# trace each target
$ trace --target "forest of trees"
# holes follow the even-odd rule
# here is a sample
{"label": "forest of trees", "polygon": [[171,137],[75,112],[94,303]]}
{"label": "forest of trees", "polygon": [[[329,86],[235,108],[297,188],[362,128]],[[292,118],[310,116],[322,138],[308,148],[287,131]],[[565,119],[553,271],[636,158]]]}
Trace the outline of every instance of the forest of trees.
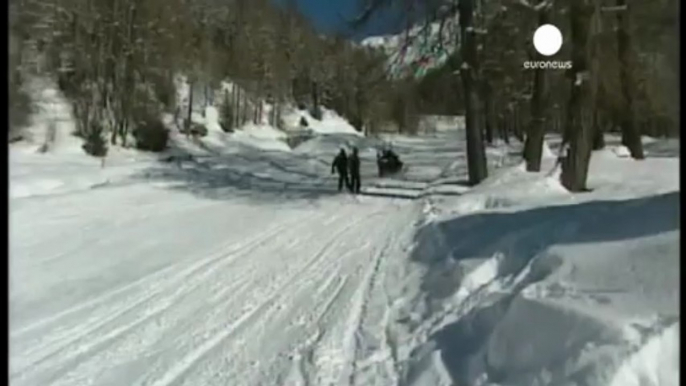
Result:
{"label": "forest of trees", "polygon": [[71,102],[78,125],[78,135],[88,140],[88,153],[97,155],[106,152],[107,142],[126,146],[129,138],[134,137],[137,146],[147,150],[162,150],[168,138],[159,117],[161,112],[173,113],[185,123],[183,130],[191,131],[190,110],[179,112],[174,81],[178,74],[185,76],[191,90],[195,84],[209,85],[215,90],[224,79],[240,86],[220,99],[222,124],[227,131],[262,116],[264,101],[275,106],[269,120],[277,127],[280,123],[281,107],[288,103],[307,107],[317,119],[323,104],[345,117],[359,130],[372,130],[385,122],[393,119],[395,101],[404,99],[405,87],[390,81],[385,74],[386,56],[379,50],[361,46],[341,37],[320,36],[299,13],[293,1],[280,7],[268,0],[10,0],[10,49],[10,111],[15,120],[10,129],[10,138],[16,137],[18,129],[25,123],[30,104],[21,86],[25,77],[37,75],[53,77]]}
{"label": "forest of trees", "polygon": [[[540,171],[544,134],[551,131],[562,133],[564,154],[561,160],[563,185],[572,191],[585,191],[591,150],[603,148],[603,132],[618,132],[634,158],[639,160],[644,157],[640,135],[675,136],[679,134],[678,61],[678,0],[662,0],[631,2],[624,0],[452,0],[431,2],[433,8],[426,10],[428,3],[418,0],[366,0],[361,3],[360,14],[353,24],[363,24],[375,13],[390,5],[405,6],[408,11],[423,7],[424,23],[439,23],[448,18],[459,18],[461,45],[445,67],[424,78],[417,88],[430,82],[433,74],[444,86],[449,83],[454,91],[454,111],[465,114],[466,120],[467,152],[470,182],[475,185],[487,177],[484,145],[499,137],[507,140],[512,134],[524,142],[524,157],[529,171]],[[550,22],[560,28],[565,39],[562,51],[552,58],[541,57],[533,48],[532,39],[536,27]],[[532,70],[523,68],[524,61],[560,59],[573,61],[572,70]]]}
{"label": "forest of trees", "polygon": [[[216,85],[228,79],[240,86],[237,92],[225,94],[220,103],[224,127],[227,131],[262,116],[263,101],[275,106],[270,122],[279,127],[282,106],[289,103],[308,108],[316,118],[324,104],[348,119],[358,129],[373,132],[392,122],[401,132],[416,132],[420,114],[465,115],[470,183],[476,184],[487,177],[485,144],[514,136],[525,142],[523,155],[529,171],[540,171],[544,134],[551,131],[562,133],[567,156],[562,160],[562,183],[571,191],[584,191],[591,150],[603,147],[603,132],[617,131],[635,159],[644,158],[640,135],[667,136],[679,135],[678,60],[678,0],[631,2],[624,0],[457,0],[426,2],[415,0],[363,0],[360,17],[350,24],[359,26],[385,5],[398,2],[416,10],[423,3],[426,24],[459,17],[460,49],[452,54],[445,66],[431,71],[424,78],[391,79],[386,72],[388,59],[383,50],[360,46],[342,37],[325,37],[317,33],[298,11],[293,0],[280,7],[267,0],[10,0],[9,92],[10,96],[10,142],[25,123],[31,104],[21,85],[29,75],[47,75],[53,78],[72,103],[79,135],[87,140],[87,152],[102,156],[109,144],[125,145],[132,136],[140,149],[161,150],[166,146],[167,133],[159,114],[166,111],[185,118],[185,130],[191,132],[190,111],[179,111],[176,99],[175,75],[183,74],[191,84]],[[523,69],[523,61],[543,59],[532,49],[533,30],[544,23],[553,23],[561,29],[566,42],[557,57],[574,62],[571,71]]]}

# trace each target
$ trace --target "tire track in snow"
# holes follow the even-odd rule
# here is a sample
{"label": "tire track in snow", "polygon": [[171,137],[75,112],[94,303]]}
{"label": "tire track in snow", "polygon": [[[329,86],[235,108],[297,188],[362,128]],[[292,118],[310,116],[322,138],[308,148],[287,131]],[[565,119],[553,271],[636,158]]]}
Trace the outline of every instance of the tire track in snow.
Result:
{"label": "tire track in snow", "polygon": [[[299,281],[293,280],[309,269],[312,264],[326,257],[326,254],[338,243],[334,242],[343,234],[354,227],[365,219],[364,218],[348,224],[340,231],[331,236],[325,243],[323,247],[299,269],[293,274],[288,276],[284,283],[278,286],[267,295],[259,304],[225,327],[223,331],[215,335],[204,342],[198,347],[188,354],[176,365],[170,369],[160,378],[153,382],[150,386],[171,386],[182,380],[183,376],[227,339],[239,332],[238,330],[247,323],[268,311],[280,297],[287,296],[289,288]],[[141,384],[145,385],[147,384],[144,380]]]}
{"label": "tire track in snow", "polygon": [[[87,309],[109,301],[113,298],[137,287],[164,277],[168,273],[173,272],[180,266],[188,262],[184,261],[183,262],[175,263],[152,273],[139,278],[133,282],[113,290],[108,291],[94,298],[82,303],[69,308],[49,317],[42,319],[10,332],[10,338],[15,339],[39,329],[44,328],[51,324],[59,322],[63,318]],[[275,226],[242,244],[235,246],[231,246],[231,243],[221,246],[213,255],[193,264],[186,269],[169,280],[174,281],[177,277],[182,279],[196,271],[217,261],[229,254],[239,253],[243,249],[259,244],[291,224]],[[226,249],[228,246],[230,250],[227,253]]]}
{"label": "tire track in snow", "polygon": [[[276,366],[286,358],[292,361],[283,368],[277,368],[276,378],[298,377],[298,384],[311,384],[314,351],[320,343],[332,334],[324,321],[339,320],[340,313],[345,312],[345,307],[333,307],[335,303],[347,294],[347,290],[359,274],[359,266],[358,261],[363,251],[371,245],[365,242],[362,246],[347,250],[337,257],[330,256],[322,261],[329,264],[308,270],[308,275],[292,293],[287,300],[293,307],[287,308],[273,308],[260,319],[261,323],[252,326],[246,333],[254,337],[257,334],[249,332],[256,330],[272,331],[285,324],[289,326],[303,326],[305,331],[315,330],[315,333],[308,333],[302,339],[295,336],[280,342],[280,346],[275,349],[276,354],[272,359],[259,357],[258,361],[266,360],[271,367]],[[331,252],[340,252],[340,248],[351,243],[347,231],[337,239],[337,248],[331,248]],[[363,218],[358,223],[367,221],[382,213],[379,211]],[[251,384],[265,382],[261,378],[246,383]],[[332,285],[336,286],[331,295],[326,295]],[[360,234],[354,233],[353,240],[359,240]],[[353,228],[368,231],[368,227],[358,227]],[[314,298],[314,305],[310,307],[302,307],[311,303]],[[351,265],[348,260],[352,259],[356,264]],[[346,260],[350,266],[346,268]],[[264,323],[269,323],[266,328]],[[301,302],[303,298],[308,300]],[[275,382],[271,378],[269,382]],[[280,380],[277,384],[283,384]]]}
{"label": "tire track in snow", "polygon": [[[154,341],[155,335],[161,338],[161,334],[171,330],[173,324],[169,321],[170,317],[168,312],[159,312],[158,325],[153,330],[146,333],[142,336],[138,336],[141,332],[126,338],[122,341],[110,339],[110,344],[103,347],[103,349],[88,353],[89,363],[95,362],[98,363],[108,363],[120,361],[124,358],[136,357],[138,355],[144,355],[144,352],[140,352],[140,346],[149,347],[140,343],[146,341]],[[220,290],[213,295],[217,304],[221,300],[224,294],[229,293],[233,294],[228,298],[229,302],[223,307],[213,307],[213,314],[222,314],[222,311],[233,304],[232,300],[241,296],[243,290],[249,288],[252,284],[249,279],[251,275],[245,275],[249,278],[241,281],[233,281],[233,285],[221,289],[224,281],[220,280],[209,281],[213,284],[212,289],[220,288]],[[191,297],[193,291],[206,283],[206,279],[212,275],[216,270],[211,271],[207,271],[205,277],[195,277],[193,281],[200,281],[194,287],[189,289],[186,287],[170,305],[175,305],[181,301],[184,297]],[[203,328],[177,328],[173,332],[184,331],[191,331],[191,339],[198,336],[207,334],[207,329]],[[100,358],[99,362],[92,359],[97,354],[116,343],[119,343],[117,349],[105,352],[105,359]],[[286,232],[275,238],[270,238],[270,241],[279,243],[289,238],[290,233]],[[77,365],[81,365],[77,359],[72,361],[72,366],[64,365],[60,374],[66,373]],[[71,380],[63,381],[60,378],[61,384],[70,385],[76,383],[82,383],[84,379],[78,380]],[[194,314],[190,313],[186,309],[186,312],[176,317],[196,319]],[[120,347],[131,341],[139,350],[133,350]],[[134,329],[127,329],[113,338],[117,338]],[[136,326],[144,324],[145,320],[141,320]],[[289,228],[293,232],[297,232],[298,228]],[[244,259],[240,261],[252,261],[252,259]],[[204,318],[208,318],[210,315],[204,314]],[[188,335],[181,334],[187,340]],[[78,358],[82,358],[86,355],[82,355]],[[95,371],[102,371],[96,368]],[[253,252],[253,249],[247,253]],[[131,351],[139,351],[135,353]],[[163,322],[166,318],[166,323]]]}
{"label": "tire track in snow", "polygon": [[[143,315],[126,324],[117,327],[102,335],[96,335],[96,339],[88,340],[89,336],[83,337],[82,341],[87,339],[87,343],[76,347],[72,347],[75,342],[71,342],[68,346],[62,347],[48,357],[42,359],[37,363],[31,365],[30,369],[34,371],[47,363],[47,375],[44,373],[40,374],[42,379],[51,380],[56,380],[80,364],[83,359],[90,358],[110,347],[117,342],[119,338],[158,317],[171,308],[186,289],[180,286],[173,295],[163,301],[157,302],[152,309],[145,310]],[[49,359],[57,355],[60,354],[60,366],[56,369],[50,367]],[[24,372],[16,375],[10,374],[16,381],[20,381],[25,374]],[[65,353],[60,353],[65,350],[69,350]]]}
{"label": "tire track in snow", "polygon": [[[336,311],[345,311],[341,309],[333,309],[334,304],[347,292],[343,291],[351,284],[351,279],[355,277],[355,273],[351,274],[346,273],[342,266],[342,261],[350,259],[352,255],[358,254],[369,246],[366,242],[361,246],[344,252],[339,256],[329,261],[328,265],[324,266],[312,273],[310,278],[297,289],[296,293],[303,293],[304,297],[315,299],[315,304],[311,309],[297,310],[302,312],[297,313],[294,321],[293,315],[288,314],[277,318],[269,318],[269,320],[282,320],[290,326],[296,325],[305,325],[307,330],[315,329],[314,333],[309,334],[304,340],[293,345],[291,341],[290,348],[285,356],[297,362],[289,368],[298,374],[289,374],[300,377],[300,382],[309,385],[310,371],[314,349],[326,335],[327,327],[324,322],[330,318],[337,316]],[[338,246],[345,246],[348,240],[342,239],[338,241]],[[367,216],[364,220],[375,217],[377,213]],[[331,269],[331,266],[338,266],[334,273]],[[301,302],[291,302],[297,307]],[[316,287],[315,291],[308,291],[312,287]],[[295,296],[292,300],[301,298],[301,296]],[[279,325],[276,321],[271,323]],[[316,284],[322,281],[324,284]],[[311,296],[312,292],[317,296]]]}
{"label": "tire track in snow", "polygon": [[[203,279],[212,274],[214,270],[230,263],[236,259],[246,255],[283,230],[290,228],[291,222],[277,225],[246,242],[234,247],[228,252],[224,249],[223,253],[219,253],[193,265],[163,282],[151,285],[152,290],[143,291],[143,296],[137,299],[122,299],[125,306],[121,308],[115,307],[114,311],[90,324],[85,326],[81,325],[75,326],[76,331],[68,331],[64,332],[52,342],[38,346],[33,350],[23,355],[29,363],[21,369],[11,373],[11,377],[20,376],[28,369],[32,369],[81,340],[85,339],[120,318],[136,310],[149,303],[170,289],[175,287],[193,277]],[[141,284],[162,276],[181,264],[175,264],[162,270],[140,279],[134,283],[110,292],[93,300],[65,311],[47,321],[41,321],[31,326],[31,330],[23,329],[23,335],[37,328],[59,320],[65,316],[104,302]],[[181,295],[180,291],[186,287],[182,286],[170,297],[174,298]],[[98,346],[100,342],[110,340],[97,338],[91,346]],[[141,323],[148,319],[144,317],[136,320],[133,324]],[[158,315],[169,307],[166,307],[153,315]],[[190,288],[191,291],[203,282],[202,280],[195,286]],[[129,331],[128,327],[116,330]],[[59,347],[49,348],[51,344]],[[120,336],[116,333],[113,337]],[[302,221],[301,217],[296,221]]]}
{"label": "tire track in snow", "polygon": [[294,369],[298,372],[298,376],[302,381],[305,386],[310,386],[311,370],[311,365],[313,362],[314,348],[318,346],[324,336],[326,326],[322,325],[324,319],[332,309],[333,305],[343,293],[343,289],[348,284],[349,276],[341,279],[323,305],[323,310],[319,313],[313,324],[316,328],[315,333],[309,336],[300,346],[295,349],[296,353],[292,354],[293,357],[297,362]]}
{"label": "tire track in snow", "polygon": [[[286,369],[286,374],[282,374],[278,378],[297,378],[296,384],[310,384],[319,385],[327,379],[341,378],[334,375],[322,375],[322,368],[332,364],[326,360],[322,363],[314,363],[319,359],[335,358],[337,349],[322,350],[322,346],[329,346],[340,347],[341,335],[345,336],[338,321],[345,319],[344,315],[349,312],[350,303],[346,302],[340,307],[332,308],[334,303],[340,300],[345,295],[350,296],[348,289],[358,281],[360,277],[370,270],[364,267],[372,266],[376,259],[367,259],[364,252],[372,245],[366,241],[361,247],[346,252],[335,260],[340,261],[347,261],[348,268],[342,268],[343,276],[335,290],[333,295],[326,297],[323,303],[319,303],[311,310],[324,309],[321,311],[315,312],[316,316],[308,316],[309,322],[308,330],[313,328],[316,332],[305,337],[304,341],[286,350],[289,354],[283,355],[296,361]],[[360,227],[365,234],[354,233],[352,239],[359,242],[362,237],[376,241],[377,237],[369,234],[370,226]],[[323,369],[327,372],[340,374],[342,365],[344,368],[346,364],[336,360],[332,367]],[[325,284],[318,287],[318,293],[327,288],[335,281],[337,275],[331,275],[325,279]],[[326,321],[336,323],[333,330],[323,323]],[[350,240],[340,240],[341,245],[349,244]],[[373,227],[372,229],[385,229],[386,227],[382,225]],[[382,211],[387,213],[389,206],[385,206]],[[364,218],[368,222],[374,215]],[[250,384],[263,382],[263,380],[247,383]],[[359,291],[360,285],[355,286]],[[288,384],[292,384],[294,380],[291,380]],[[302,290],[308,290],[305,286]]]}
{"label": "tire track in snow", "polygon": [[[387,258],[394,238],[391,234],[386,235],[385,243],[375,255],[373,266],[365,280],[360,293],[361,300],[360,303],[359,313],[355,318],[355,325],[353,345],[353,359],[351,362],[351,368],[349,380],[349,385],[355,385],[356,376],[360,366],[358,358],[358,352],[360,347],[363,343],[361,338],[362,334],[363,324],[367,314],[371,295],[370,291],[376,287],[379,278],[380,268]],[[392,354],[393,351],[388,342],[386,332],[386,325],[382,325],[383,334],[381,341],[381,351],[388,353],[394,363],[387,363],[386,369],[394,384],[397,384],[398,376],[396,369],[397,365]],[[389,298],[381,286],[381,296],[385,299]],[[387,299],[384,304],[388,307]]]}
{"label": "tire track in snow", "polygon": [[[353,223],[340,222],[341,217],[349,215],[331,216],[332,210],[325,209],[309,219],[298,218],[291,222],[284,222],[271,232],[278,238],[262,237],[254,241],[257,245],[239,256],[224,256],[203,259],[207,264],[181,278],[176,269],[187,265],[173,264],[177,268],[165,267],[166,275],[155,272],[148,276],[158,287],[158,294],[149,297],[118,317],[82,337],[79,344],[67,344],[65,350],[55,354],[41,365],[42,369],[29,377],[13,378],[12,383],[67,385],[101,383],[103,377],[116,374],[122,366],[134,370],[125,383],[133,385],[154,385],[177,384],[191,381],[190,372],[196,368],[202,371],[202,378],[194,370],[192,380],[201,379],[201,384],[214,383],[229,373],[221,366],[224,355],[208,356],[220,349],[230,349],[228,357],[247,362],[240,354],[248,347],[253,358],[257,358],[253,352],[259,348],[252,339],[254,334],[273,333],[279,342],[278,351],[292,347],[293,337],[283,336],[276,323],[290,320],[293,315],[303,315],[308,326],[313,322],[322,326],[314,347],[318,347],[321,339],[338,344],[340,335],[337,331],[330,335],[330,327],[340,331],[340,323],[334,318],[331,326],[327,325],[333,316],[349,314],[351,305],[347,298],[367,275],[375,258],[369,259],[367,243],[355,249],[360,239],[376,237],[388,224],[375,224],[373,219],[396,206],[383,205],[381,209],[355,219]],[[100,296],[103,300],[79,304],[37,327],[33,332],[89,314],[97,317],[84,325],[92,327],[103,319],[95,313],[101,309],[116,312],[129,305],[133,294],[140,295],[140,287],[151,287],[144,282],[118,288]],[[135,381],[137,372],[133,359],[149,357],[162,359],[150,364],[158,368]],[[263,367],[250,369],[239,368],[239,373],[246,373],[250,377],[265,377]],[[189,352],[184,361],[175,364],[173,352]],[[313,290],[318,290],[314,303],[300,302]],[[198,295],[209,303],[211,307],[190,304]],[[299,257],[296,251],[304,246],[314,253]],[[336,233],[324,240],[316,237],[325,233],[329,227]],[[239,383],[245,379],[231,371],[231,379]],[[245,296],[258,302],[246,308]],[[266,380],[286,369],[280,368],[273,374],[266,374]],[[264,335],[258,341],[268,342],[272,335]],[[301,236],[303,230],[312,232],[311,238]],[[275,251],[279,258],[279,264],[273,265]],[[319,224],[309,230],[301,225]],[[341,213],[339,204],[335,204],[335,214]],[[247,337],[250,343],[246,348],[242,342]],[[232,270],[220,269],[231,265],[236,267]],[[280,263],[287,259],[294,262]]]}
{"label": "tire track in snow", "polygon": [[[371,383],[386,385],[391,384],[400,384],[400,367],[397,354],[398,344],[393,337],[392,330],[395,312],[387,288],[389,284],[397,289],[398,283],[394,280],[405,275],[403,267],[407,249],[401,247],[403,241],[410,241],[414,232],[414,220],[421,206],[415,204],[402,214],[402,217],[390,220],[386,228],[390,230],[382,235],[383,242],[376,253],[367,278],[366,288],[363,292],[361,304],[354,333],[351,368],[347,382],[351,385],[367,385]],[[391,226],[391,224],[403,224],[401,228]]]}
{"label": "tire track in snow", "polygon": [[[365,316],[365,310],[371,296],[369,292],[373,286],[380,269],[382,261],[386,256],[389,245],[396,239],[392,233],[382,233],[385,242],[383,247],[374,252],[371,260],[358,255],[360,251],[356,251],[354,268],[347,278],[357,282],[352,294],[345,293],[351,296],[352,301],[348,302],[342,307],[337,308],[338,313],[330,316],[336,320],[343,320],[343,323],[338,322],[334,330],[317,328],[318,332],[306,339],[305,344],[306,349],[300,349],[301,353],[297,356],[298,362],[293,371],[297,373],[290,376],[296,376],[306,385],[337,384],[345,378],[350,382],[356,369],[355,364],[355,345],[359,330]],[[385,230],[394,228],[389,226],[395,218],[391,218],[388,223],[374,228]],[[365,233],[366,237],[376,240],[379,238]],[[338,294],[333,300],[337,300],[342,295]],[[364,250],[370,246],[366,245],[359,250]]]}
{"label": "tire track in snow", "polygon": [[[350,240],[344,236],[353,229],[357,229],[360,223],[380,215],[384,211],[377,211],[347,225],[323,244],[323,248],[318,252],[319,259],[313,259],[302,265],[299,272],[292,277],[302,276],[299,280],[288,279],[287,286],[280,290],[276,291],[269,303],[270,303],[253,323],[240,327],[236,337],[230,342],[228,354],[220,355],[219,358],[228,357],[235,358],[232,362],[226,363],[240,372],[250,367],[253,362],[247,359],[241,336],[248,336],[252,344],[249,349],[261,346],[255,341],[260,339],[264,331],[272,331],[275,327],[281,330],[283,325],[292,325],[292,319],[309,320],[319,320],[324,313],[320,312],[318,316],[312,317],[312,314],[306,313],[297,317],[289,313],[294,308],[283,306],[302,298],[301,293],[311,299],[313,291],[307,291],[314,287],[319,288],[320,294],[324,287],[330,286],[335,280],[340,267],[336,268],[348,256],[354,254],[367,247],[358,248],[344,252],[342,256],[332,257],[331,252],[340,252],[340,248],[345,246]],[[228,371],[225,366],[219,368],[212,366],[201,369],[204,374],[216,374]],[[283,347],[277,350],[279,354],[275,359],[286,357]],[[330,218],[327,223],[338,223],[338,219]],[[240,366],[236,362],[245,361],[244,366]],[[321,308],[318,301],[313,309]],[[273,340],[271,336],[266,343],[272,344]],[[285,346],[292,347],[292,343],[285,342]],[[285,347],[285,353],[294,351]],[[266,358],[259,356],[257,361],[261,361]],[[326,284],[319,284],[322,280]],[[345,277],[346,282],[349,277]]]}

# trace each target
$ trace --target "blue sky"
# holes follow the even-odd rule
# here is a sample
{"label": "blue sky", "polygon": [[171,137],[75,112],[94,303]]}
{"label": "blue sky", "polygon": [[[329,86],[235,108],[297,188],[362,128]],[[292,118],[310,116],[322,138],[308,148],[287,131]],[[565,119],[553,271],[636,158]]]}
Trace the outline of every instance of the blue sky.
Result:
{"label": "blue sky", "polygon": [[[359,0],[295,0],[303,14],[310,19],[316,29],[327,34],[341,33],[346,34],[351,33],[354,38],[377,35],[388,33],[397,32],[402,24],[402,14],[394,9],[389,9],[385,10],[371,20],[361,31],[355,32],[348,27],[344,18],[352,19],[359,12],[358,3]],[[279,4],[283,0],[274,0]]]}

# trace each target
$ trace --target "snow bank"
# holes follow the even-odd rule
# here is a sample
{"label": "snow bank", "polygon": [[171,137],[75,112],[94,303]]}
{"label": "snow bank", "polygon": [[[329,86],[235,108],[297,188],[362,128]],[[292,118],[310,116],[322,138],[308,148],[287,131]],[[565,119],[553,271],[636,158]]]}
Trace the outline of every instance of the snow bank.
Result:
{"label": "snow bank", "polygon": [[680,323],[677,322],[652,337],[620,367],[613,377],[610,386],[651,386],[655,385],[674,386],[679,385]]}
{"label": "snow bank", "polygon": [[344,134],[362,136],[362,134],[355,129],[348,121],[336,113],[335,111],[324,108],[322,110],[322,121],[316,121],[311,125],[314,132],[321,134]]}
{"label": "snow bank", "polygon": [[421,132],[429,132],[438,131],[440,132],[464,129],[464,116],[446,116],[428,115],[421,117],[419,123]]}
{"label": "snow bank", "polygon": [[554,169],[552,162],[543,162],[546,167],[542,169],[548,173],[530,173],[526,171],[526,166],[523,162],[515,166],[493,171],[490,177],[458,199],[451,208],[447,208],[452,214],[466,214],[486,210],[525,205],[531,206],[548,202],[552,199],[564,199],[568,198],[568,192],[561,184],[559,180],[559,170]]}
{"label": "snow bank", "polygon": [[545,159],[556,159],[557,155],[552,151],[547,141],[543,142],[542,154],[542,158]]}
{"label": "snow bank", "polygon": [[208,130],[208,132],[223,132],[220,123],[220,115],[218,109],[213,106],[209,106],[205,108],[205,112],[204,125]]}
{"label": "snow bank", "polygon": [[145,162],[156,160],[155,155],[117,146],[109,146],[107,156],[104,160],[87,155],[83,149],[83,140],[75,135],[76,123],[70,103],[52,80],[40,77],[29,77],[27,84],[35,108],[30,118],[30,125],[24,129],[24,140],[9,145],[10,180],[9,194],[12,199],[57,195],[75,192],[82,192],[113,184],[124,184],[128,176],[144,167]]}
{"label": "snow bank", "polygon": [[[526,173],[523,164],[497,172],[481,185],[452,200],[431,201],[424,225],[417,235],[413,259],[426,269],[422,285],[425,297],[413,306],[429,314],[413,331],[415,338],[408,361],[407,385],[417,378],[436,379],[447,370],[456,385],[514,384],[531,385],[673,385],[679,381],[679,214],[678,158],[659,157],[638,161],[623,157],[611,147],[593,154],[589,178],[590,193],[570,194],[560,186],[553,159],[545,156],[543,173]],[[430,361],[439,353],[442,362],[438,367]]]}
{"label": "snow bank", "polygon": [[289,151],[291,150],[286,141],[287,135],[281,131],[268,125],[260,125],[248,124],[235,132],[231,135],[231,139],[245,145],[253,147],[257,149],[269,151]]}
{"label": "snow bank", "polygon": [[340,134],[362,136],[349,122],[337,114],[335,111],[322,107],[322,120],[315,119],[307,110],[301,110],[294,108],[289,108],[283,115],[284,123],[287,131],[299,131],[303,129],[300,125],[301,118],[305,118],[309,125],[304,129],[314,134],[327,135]]}
{"label": "snow bank", "polygon": [[30,117],[29,126],[23,129],[25,140],[12,144],[11,148],[16,151],[31,153],[40,152],[48,152],[54,154],[84,154],[82,147],[83,141],[74,135],[76,131],[76,122],[72,114],[71,105],[58,88],[53,80],[41,77],[29,77],[27,83],[27,91],[32,100],[34,110]]}
{"label": "snow bank", "polygon": [[22,151],[21,149],[10,148],[9,169],[10,176],[9,193],[10,199],[55,195],[85,191],[115,184],[125,184],[132,174],[143,169],[156,160],[154,155],[139,152],[130,149],[112,148],[104,163],[104,167],[101,159],[91,157],[82,152],[33,153]]}
{"label": "snow bank", "polygon": [[376,141],[356,135],[344,134],[324,134],[316,136],[311,139],[304,142],[295,148],[294,151],[300,154],[321,155],[325,155],[333,157],[342,147],[348,151],[353,147],[357,147],[359,152],[363,155],[368,156],[375,156],[376,152]]}
{"label": "snow bank", "polygon": [[[238,128],[232,133],[226,133],[221,129],[219,106],[223,101],[224,93],[234,93],[239,86],[230,81],[223,81],[218,89],[213,91],[213,96],[212,100],[201,103],[202,107],[197,106],[201,98],[194,98],[194,110],[191,116],[193,122],[205,126],[208,131],[207,136],[195,139],[195,143],[191,143],[182,136],[177,136],[177,147],[199,151],[210,151],[214,154],[234,153],[239,145],[266,151],[291,151],[289,135],[300,134],[304,131],[308,136],[327,135],[362,136],[348,122],[333,111],[322,107],[323,115],[322,120],[316,120],[306,111],[299,110],[289,105],[285,105],[281,116],[283,127],[283,131],[268,124],[273,105],[262,101],[263,116],[258,125],[250,123]],[[177,99],[182,110],[186,111],[187,107],[189,90],[185,78],[180,75],[176,77]],[[300,120],[304,117],[308,122],[309,126],[304,129],[300,124]],[[204,98],[201,91],[194,92]],[[199,109],[204,109],[204,114],[200,113]],[[173,121],[168,126],[173,127]]]}

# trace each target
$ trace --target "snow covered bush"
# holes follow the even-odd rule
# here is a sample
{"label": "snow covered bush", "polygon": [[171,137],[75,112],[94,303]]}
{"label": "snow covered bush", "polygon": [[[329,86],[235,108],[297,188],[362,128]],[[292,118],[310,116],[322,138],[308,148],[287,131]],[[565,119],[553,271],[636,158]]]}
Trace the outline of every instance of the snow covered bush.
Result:
{"label": "snow covered bush", "polygon": [[32,103],[30,97],[21,89],[21,85],[17,82],[9,81],[9,141],[12,142],[21,139],[21,134],[20,129],[28,123],[32,108]]}
{"label": "snow covered bush", "polygon": [[176,89],[173,80],[166,79],[162,77],[151,80],[152,88],[154,93],[155,99],[163,105],[165,109],[169,111],[173,111],[176,104]]}
{"label": "snow covered bush", "polygon": [[323,117],[323,112],[320,106],[316,106],[311,109],[310,114],[314,119],[321,121]]}
{"label": "snow covered bush", "polygon": [[136,140],[136,147],[141,150],[155,152],[161,152],[167,148],[169,137],[169,133],[163,122],[158,118],[152,117],[148,117],[139,123],[138,123],[133,132],[134,137]]}
{"label": "snow covered bush", "polygon": [[309,127],[309,124],[306,118],[304,116],[300,118],[299,124],[302,128],[306,128]]}
{"label": "snow covered bush", "polygon": [[96,122],[93,122],[89,131],[85,134],[84,138],[85,142],[82,147],[85,152],[90,155],[97,157],[102,157],[106,156],[108,150],[107,146],[107,142],[104,137],[104,131],[103,126]]}
{"label": "snow covered bush", "polygon": [[234,132],[234,127],[235,119],[236,115],[230,99],[227,94],[225,94],[223,103],[220,107],[220,116],[219,123],[221,127],[224,132]]}
{"label": "snow covered bush", "polygon": [[207,135],[208,134],[208,130],[206,126],[202,124],[193,122],[195,123],[191,123],[190,134],[193,136],[203,137]]}

